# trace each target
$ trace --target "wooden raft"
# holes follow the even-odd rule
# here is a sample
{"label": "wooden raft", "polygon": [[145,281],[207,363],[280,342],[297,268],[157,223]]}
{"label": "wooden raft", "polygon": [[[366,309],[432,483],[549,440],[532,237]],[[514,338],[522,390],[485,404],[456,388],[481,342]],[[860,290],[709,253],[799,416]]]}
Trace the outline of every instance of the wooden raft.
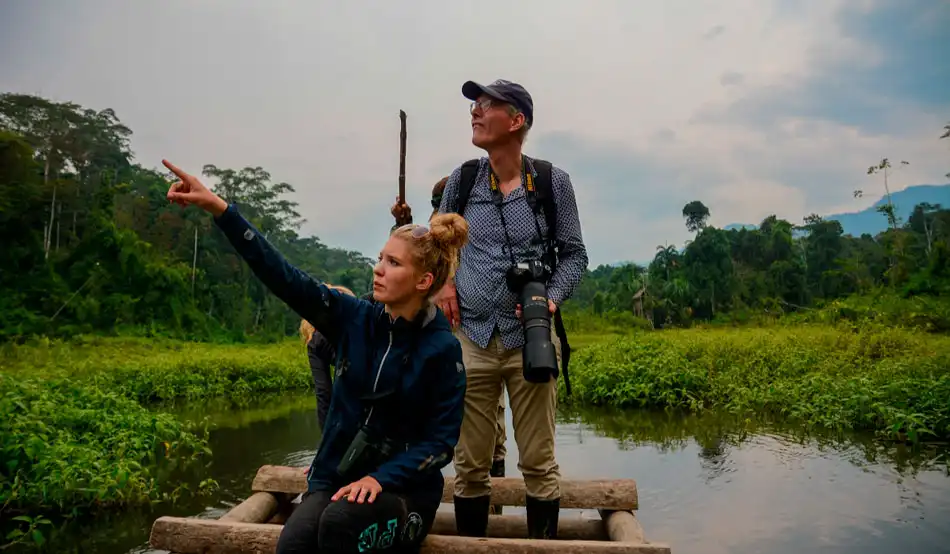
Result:
{"label": "wooden raft", "polygon": [[[438,512],[431,530],[422,545],[421,554],[505,553],[518,554],[589,554],[602,553],[645,554],[671,554],[669,545],[646,542],[642,528],[633,513],[639,506],[635,480],[561,480],[561,508],[597,510],[600,518],[560,517],[557,540],[527,540],[527,523],[524,515],[490,515],[486,538],[457,536],[454,514]],[[149,542],[151,547],[179,554],[252,554],[273,553],[284,522],[295,506],[291,500],[306,490],[305,468],[265,465],[260,468],[252,484],[252,495],[217,520],[164,516],[154,521]],[[522,478],[492,478],[491,504],[524,507],[525,486]],[[442,502],[453,502],[454,477],[446,477]]]}

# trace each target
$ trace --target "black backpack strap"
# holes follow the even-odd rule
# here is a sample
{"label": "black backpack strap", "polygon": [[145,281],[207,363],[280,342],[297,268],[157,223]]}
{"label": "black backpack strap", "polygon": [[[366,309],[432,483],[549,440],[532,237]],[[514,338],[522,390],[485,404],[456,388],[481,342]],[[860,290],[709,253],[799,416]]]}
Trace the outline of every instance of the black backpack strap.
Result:
{"label": "black backpack strap", "polygon": [[559,246],[556,236],[557,208],[554,197],[552,179],[552,164],[545,160],[531,158],[531,162],[537,175],[534,188],[526,191],[526,199],[529,205],[536,215],[543,212],[547,228],[547,237],[543,237],[546,242],[546,246],[551,256],[550,262],[556,266]]}
{"label": "black backpack strap", "polygon": [[[557,264],[560,244],[556,237],[557,207],[554,199],[552,173],[552,165],[549,161],[531,158],[531,162],[537,175],[533,191],[526,191],[526,198],[535,214],[543,210],[547,229],[546,245],[548,249],[552,264]],[[567,396],[571,397],[571,388],[568,369],[571,355],[571,347],[569,343],[560,308],[553,315],[555,332],[561,344],[561,362]]]}
{"label": "black backpack strap", "polygon": [[464,211],[473,188],[478,169],[479,159],[471,159],[462,164],[461,169],[460,181],[457,193],[456,208],[456,213],[464,217]]}
{"label": "black backpack strap", "polygon": [[532,157],[531,161],[537,175],[534,191],[526,191],[526,197],[528,202],[532,209],[536,214],[543,209],[544,216],[548,230],[548,234],[553,237],[556,232],[556,228],[557,208],[554,199],[552,179],[552,164],[546,160],[534,159]]}

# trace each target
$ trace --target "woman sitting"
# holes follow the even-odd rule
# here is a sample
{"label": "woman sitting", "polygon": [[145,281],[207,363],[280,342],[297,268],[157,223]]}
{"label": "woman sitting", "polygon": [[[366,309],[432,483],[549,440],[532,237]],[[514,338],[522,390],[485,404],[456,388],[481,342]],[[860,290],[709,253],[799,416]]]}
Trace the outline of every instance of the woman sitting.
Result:
{"label": "woman sitting", "polygon": [[466,383],[461,348],[443,314],[429,301],[454,270],[459,251],[467,239],[467,223],[454,213],[434,217],[429,228],[413,225],[398,228],[383,246],[374,270],[373,291],[376,304],[335,291],[292,266],[237,210],[204,186],[198,179],[164,160],[163,164],[181,179],[170,187],[167,198],[182,205],[194,204],[213,214],[215,223],[259,279],[303,318],[313,323],[335,346],[337,354],[332,396],[322,439],[307,476],[308,492],[284,525],[276,550],[282,554],[301,552],[340,553],[381,551],[414,552],[428,533],[441,500],[444,483],[441,469],[451,461],[461,426]]}

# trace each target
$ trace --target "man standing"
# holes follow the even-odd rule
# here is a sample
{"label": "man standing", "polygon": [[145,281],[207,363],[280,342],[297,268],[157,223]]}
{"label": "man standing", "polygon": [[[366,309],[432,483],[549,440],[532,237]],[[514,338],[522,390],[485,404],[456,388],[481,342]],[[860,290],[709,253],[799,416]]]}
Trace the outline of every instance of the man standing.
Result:
{"label": "man standing", "polygon": [[[463,249],[454,281],[448,282],[436,301],[453,324],[462,347],[467,376],[464,418],[455,457],[456,472],[454,506],[459,535],[485,537],[491,490],[490,474],[498,399],[503,387],[507,388],[521,470],[526,484],[526,506],[529,538],[556,538],[560,495],[560,476],[555,454],[556,371],[550,380],[525,379],[522,360],[523,325],[517,314],[518,298],[507,284],[506,275],[514,265],[540,259],[552,270],[547,283],[548,307],[552,316],[574,292],[588,264],[572,183],[567,173],[545,161],[522,156],[522,146],[533,121],[533,99],[522,86],[502,79],[486,85],[466,81],[461,91],[471,102],[472,143],[485,150],[488,156],[467,162],[453,171],[446,184],[439,212],[458,212],[470,224],[469,244]],[[560,341],[552,334],[557,360],[561,363]]]}

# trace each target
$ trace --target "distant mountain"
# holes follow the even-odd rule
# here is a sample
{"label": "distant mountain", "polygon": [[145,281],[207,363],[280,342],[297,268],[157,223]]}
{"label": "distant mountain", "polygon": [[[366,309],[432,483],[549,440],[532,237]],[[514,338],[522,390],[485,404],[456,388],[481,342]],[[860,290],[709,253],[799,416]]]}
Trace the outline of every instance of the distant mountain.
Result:
{"label": "distant mountain", "polygon": [[[950,183],[941,185],[922,185],[912,186],[898,192],[892,193],[891,197],[895,207],[895,212],[902,223],[906,223],[914,208],[917,204],[925,202],[933,204],[940,204],[945,208],[950,208]],[[887,196],[883,196],[870,207],[858,212],[827,215],[821,216],[826,220],[836,220],[841,223],[844,233],[857,237],[865,233],[875,235],[887,229],[887,220],[884,215],[876,211],[876,207],[887,204]],[[727,230],[736,229],[755,229],[758,225],[752,224],[733,223],[723,228]],[[801,220],[793,223],[802,224]]]}

